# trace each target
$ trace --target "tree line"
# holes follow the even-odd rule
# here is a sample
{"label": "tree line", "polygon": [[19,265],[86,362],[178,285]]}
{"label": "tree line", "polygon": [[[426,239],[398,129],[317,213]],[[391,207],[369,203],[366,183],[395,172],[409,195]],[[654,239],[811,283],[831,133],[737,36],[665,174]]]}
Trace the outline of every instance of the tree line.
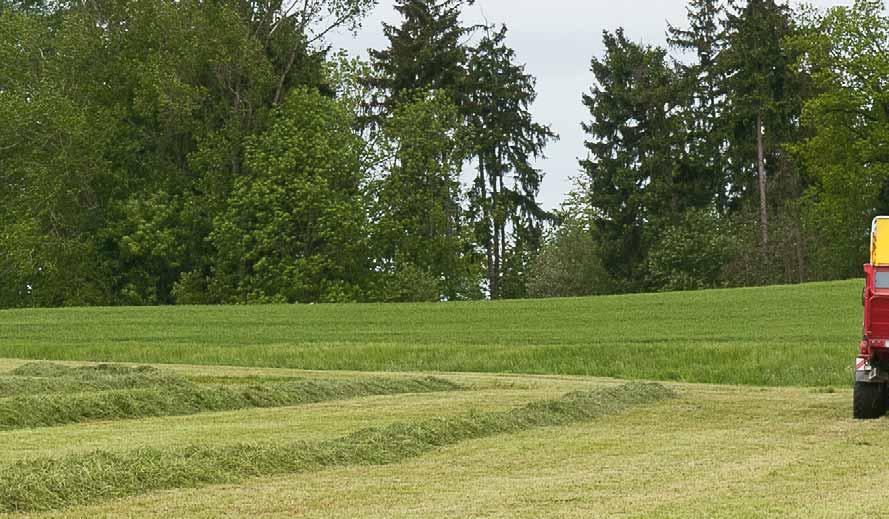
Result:
{"label": "tree line", "polygon": [[866,254],[867,219],[889,208],[889,93],[889,20],[880,0],[859,0],[850,8],[794,11],[771,0],[690,0],[688,28],[668,27],[669,50],[632,41],[620,29],[603,34],[606,52],[592,60],[592,85],[578,106],[588,139],[574,188],[559,211],[546,212],[537,201],[543,173],[534,165],[557,135],[531,115],[537,85],[509,44],[505,25],[464,25],[459,14],[472,0],[395,0],[401,23],[382,27],[389,44],[363,61],[333,50],[327,40],[332,31],[357,29],[376,0],[180,0],[0,1],[0,307],[291,302],[419,301],[560,296],[808,281],[855,276]]}
{"label": "tree line", "polygon": [[531,283],[559,287],[558,295],[673,290],[790,283],[858,277],[868,256],[869,224],[872,217],[889,211],[889,89],[889,18],[881,0],[856,0],[852,6],[820,11],[805,7],[795,9],[771,0],[689,0],[687,28],[667,26],[669,49],[631,41],[621,29],[604,33],[605,54],[592,61],[593,85],[582,101],[589,113],[584,128],[588,137],[577,185],[564,205],[560,225],[541,252],[544,277]]}

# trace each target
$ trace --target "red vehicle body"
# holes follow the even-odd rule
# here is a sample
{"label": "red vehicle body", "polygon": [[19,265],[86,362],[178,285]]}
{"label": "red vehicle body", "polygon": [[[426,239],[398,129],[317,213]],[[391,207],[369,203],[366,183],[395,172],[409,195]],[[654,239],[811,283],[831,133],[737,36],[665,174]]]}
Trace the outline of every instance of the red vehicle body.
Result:
{"label": "red vehicle body", "polygon": [[879,264],[869,263],[864,266],[866,278],[863,294],[864,315],[863,336],[859,346],[859,353],[855,365],[855,380],[853,396],[853,417],[860,419],[873,419],[882,417],[889,407],[889,264],[883,262]]}
{"label": "red vehicle body", "polygon": [[878,216],[873,220],[871,229],[870,262],[864,266],[865,284],[862,297],[864,306],[863,337],[860,343],[858,356],[855,363],[855,379],[853,395],[853,417],[860,419],[874,419],[883,416],[889,408],[889,216]]}
{"label": "red vehicle body", "polygon": [[856,380],[862,382],[884,382],[889,381],[889,266],[875,266],[867,263],[864,267],[866,277],[863,296],[864,314],[863,337],[859,349],[859,354],[856,364]]}

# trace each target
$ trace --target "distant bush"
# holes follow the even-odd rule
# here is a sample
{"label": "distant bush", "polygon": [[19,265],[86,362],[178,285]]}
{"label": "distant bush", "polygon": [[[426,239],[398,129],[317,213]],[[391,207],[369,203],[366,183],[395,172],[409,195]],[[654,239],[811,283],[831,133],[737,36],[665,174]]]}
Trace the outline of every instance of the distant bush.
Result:
{"label": "distant bush", "polygon": [[813,242],[817,241],[816,235],[804,226],[796,209],[789,206],[780,212],[774,211],[769,220],[770,239],[768,244],[763,244],[757,220],[751,213],[743,213],[735,217],[732,227],[733,254],[724,265],[721,275],[723,285],[732,287],[803,283],[811,280],[836,278],[829,271],[820,269],[812,261]]}
{"label": "distant bush", "polygon": [[380,288],[379,298],[386,302],[435,302],[440,300],[439,280],[432,274],[411,263],[403,263],[395,272],[383,275],[383,281]]}
{"label": "distant bush", "polygon": [[732,223],[707,210],[690,210],[682,215],[679,223],[658,230],[646,262],[647,284],[655,290],[666,291],[676,291],[693,290],[716,287],[722,284],[722,272],[725,266],[737,253],[738,246]]}
{"label": "distant bush", "polygon": [[533,298],[562,297],[575,297],[605,294],[614,291],[614,285],[603,265],[599,253],[599,247],[592,233],[579,222],[569,221],[558,229],[545,244],[539,254],[531,264],[527,285],[528,295]]}

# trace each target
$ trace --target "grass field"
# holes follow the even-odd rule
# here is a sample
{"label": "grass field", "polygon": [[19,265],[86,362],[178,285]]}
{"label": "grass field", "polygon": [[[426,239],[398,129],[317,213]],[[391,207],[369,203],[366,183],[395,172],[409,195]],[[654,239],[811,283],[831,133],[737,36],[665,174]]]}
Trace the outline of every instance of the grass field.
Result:
{"label": "grass field", "polygon": [[[585,377],[465,374],[438,374],[459,390],[382,395],[293,406],[123,420],[117,419],[0,432],[0,510],[38,517],[508,517],[643,517],[647,518],[750,517],[878,517],[889,501],[889,489],[877,484],[862,498],[860,480],[882,482],[885,473],[879,463],[863,463],[889,436],[885,421],[855,422],[849,418],[849,391],[796,388],[750,388],[695,384],[645,385]],[[332,380],[325,374],[283,370],[175,366],[176,374],[201,385],[212,372],[214,385],[278,383],[286,377]],[[415,380],[425,375],[337,373],[336,379],[379,377],[396,383]],[[0,378],[19,362],[0,362]]]}
{"label": "grass field", "polygon": [[0,517],[332,517],[785,518],[879,517],[889,504],[889,487],[876,451],[889,442],[889,419],[861,422],[851,420],[851,363],[861,325],[858,281],[789,287],[547,301],[427,305],[84,309],[0,312]]}
{"label": "grass field", "polygon": [[495,372],[538,374],[562,374],[690,382],[788,386],[846,386],[861,329],[860,280],[799,286],[539,301],[480,302],[420,305],[335,305],[76,309],[0,311],[0,357],[35,359],[226,365],[252,367],[270,366],[320,370]]}

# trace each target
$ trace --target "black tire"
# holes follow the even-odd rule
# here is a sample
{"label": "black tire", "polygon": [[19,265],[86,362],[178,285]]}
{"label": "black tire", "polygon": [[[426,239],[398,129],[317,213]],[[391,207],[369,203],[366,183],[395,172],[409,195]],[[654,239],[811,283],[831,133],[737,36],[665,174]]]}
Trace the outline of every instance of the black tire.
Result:
{"label": "black tire", "polygon": [[887,390],[885,384],[875,383],[855,382],[853,396],[853,417],[856,419],[875,419],[879,418],[885,414],[887,406]]}

